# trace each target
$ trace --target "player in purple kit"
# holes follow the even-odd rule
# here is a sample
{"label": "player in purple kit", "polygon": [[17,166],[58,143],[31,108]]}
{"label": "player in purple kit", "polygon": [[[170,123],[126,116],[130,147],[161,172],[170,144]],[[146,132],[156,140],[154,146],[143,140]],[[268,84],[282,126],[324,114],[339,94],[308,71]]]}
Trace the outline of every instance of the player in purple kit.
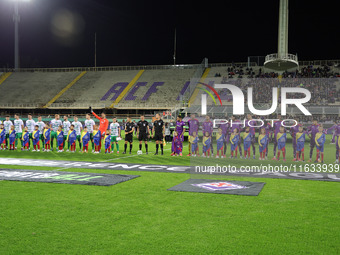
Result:
{"label": "player in purple kit", "polygon": [[179,137],[180,137],[183,143],[184,140],[184,134],[186,130],[185,127],[185,122],[182,121],[182,116],[178,115],[180,116],[177,116],[176,126],[175,130],[177,131]]}
{"label": "player in purple kit", "polygon": [[[230,129],[229,127],[230,133],[234,133],[233,132],[235,128],[238,130],[238,134],[240,134],[241,130],[243,127],[243,125],[239,119],[235,119],[237,118],[234,116],[231,117]],[[238,142],[238,146],[240,154],[240,158],[242,159],[242,152],[241,139],[239,139]]]}
{"label": "player in purple kit", "polygon": [[[210,143],[211,155],[213,158],[213,144],[212,140],[213,128],[213,124],[210,120],[210,118],[207,114],[205,117],[205,121],[202,124],[202,128],[203,134],[206,134],[207,131],[210,137],[211,142]],[[202,152],[203,154],[203,151]]]}
{"label": "player in purple kit", "polygon": [[190,141],[191,141],[190,137],[192,136],[194,132],[197,134],[198,134],[199,126],[199,122],[196,118],[195,114],[191,114],[191,118],[188,122],[189,132],[189,140],[188,138],[189,144],[189,154],[186,156],[191,156],[192,147],[191,149],[191,147],[192,145]]}
{"label": "player in purple kit", "polygon": [[336,120],[333,120],[334,125],[330,128],[326,130],[328,131],[327,132],[333,131],[332,134],[333,132],[331,143],[329,144],[336,144],[336,136],[337,138],[336,133],[337,124]]}
{"label": "player in purple kit", "polygon": [[255,145],[256,141],[255,134],[255,127],[252,126],[256,125],[255,121],[252,121],[252,116],[251,114],[247,114],[247,119],[245,123],[245,127],[249,127],[249,132],[251,136],[251,144],[253,152],[253,159],[255,159],[256,151]]}
{"label": "player in purple kit", "polygon": [[[223,155],[226,155],[227,147],[228,142],[230,137],[230,133],[229,130],[230,126],[229,122],[227,123],[223,123],[219,125],[219,127],[222,131],[222,135],[224,140],[223,141]],[[225,119],[229,118],[228,117],[227,113],[225,116]]]}
{"label": "player in purple kit", "polygon": [[292,139],[293,153],[293,157],[294,155],[293,161],[296,161],[297,159],[297,146],[296,135],[299,131],[299,127],[303,126],[301,125],[303,124],[299,124],[299,119],[297,118],[295,119],[298,124],[295,126],[290,128],[290,132]]}
{"label": "player in purple kit", "polygon": [[[182,116],[178,115],[180,116],[177,116],[176,127],[175,126],[176,135],[176,140],[174,134],[174,138],[176,141],[176,143],[173,142],[172,145],[172,150],[175,154],[177,150],[178,152],[178,147],[181,143],[181,146],[183,146],[182,142],[184,141],[185,126],[185,122],[182,121]],[[178,138],[181,142],[180,144],[178,140]],[[181,150],[182,152],[182,147]]]}
{"label": "player in purple kit", "polygon": [[274,133],[274,145],[273,154],[274,156],[272,160],[276,160],[276,151],[278,144],[277,139],[277,135],[280,131],[281,124],[282,120],[281,119],[281,115],[277,115],[277,119],[279,120],[275,121],[274,121],[273,125]]}
{"label": "player in purple kit", "polygon": [[335,163],[339,163],[339,149],[340,151],[339,144],[340,128],[340,122],[336,125],[335,125],[328,129],[328,131],[333,130],[334,141],[336,145],[336,159]]}
{"label": "player in purple kit", "polygon": [[320,125],[319,125],[317,120],[315,119],[313,119],[313,124],[307,128],[308,133],[310,138],[310,158],[308,162],[312,162],[313,151],[315,146],[316,146],[315,139],[315,135],[320,131],[318,130]]}
{"label": "player in purple kit", "polygon": [[268,155],[268,148],[269,142],[271,139],[273,133],[272,131],[272,127],[270,122],[269,121],[265,127],[264,126],[266,133],[266,134],[268,138],[268,140],[266,150],[265,158],[267,161]]}

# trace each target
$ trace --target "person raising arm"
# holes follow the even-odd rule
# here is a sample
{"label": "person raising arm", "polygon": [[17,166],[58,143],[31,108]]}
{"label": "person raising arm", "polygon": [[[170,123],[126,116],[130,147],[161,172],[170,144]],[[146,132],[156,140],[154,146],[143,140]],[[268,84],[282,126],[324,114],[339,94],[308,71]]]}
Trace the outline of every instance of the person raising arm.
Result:
{"label": "person raising arm", "polygon": [[[101,114],[101,117],[99,117],[93,110],[91,106],[90,108],[90,112],[100,121],[99,130],[100,131],[102,136],[101,136],[103,140],[104,138],[106,133],[106,129],[107,130],[109,126],[109,122],[107,118],[106,119],[106,115],[103,111]],[[101,144],[100,142],[100,148],[98,149],[101,149]]]}

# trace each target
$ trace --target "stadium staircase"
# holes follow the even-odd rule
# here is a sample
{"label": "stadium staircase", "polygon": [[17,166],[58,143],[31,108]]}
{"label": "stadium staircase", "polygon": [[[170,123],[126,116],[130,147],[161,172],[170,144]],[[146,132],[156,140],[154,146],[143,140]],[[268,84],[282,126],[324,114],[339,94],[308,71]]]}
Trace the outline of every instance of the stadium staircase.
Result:
{"label": "stadium staircase", "polygon": [[11,72],[5,72],[7,73],[2,73],[0,76],[0,85],[13,73]]}
{"label": "stadium staircase", "polygon": [[70,83],[64,88],[54,97],[42,108],[47,108],[52,104],[60,97],[66,92],[77,82],[86,74],[86,71],[81,72],[71,83]]}
{"label": "stadium staircase", "polygon": [[14,72],[10,75],[9,73],[4,77],[9,76],[1,83],[1,89],[7,93],[0,93],[0,103],[2,108],[22,108],[41,108],[47,104],[49,100],[59,93],[66,85],[71,83],[81,72],[50,72],[46,73],[38,72]]}

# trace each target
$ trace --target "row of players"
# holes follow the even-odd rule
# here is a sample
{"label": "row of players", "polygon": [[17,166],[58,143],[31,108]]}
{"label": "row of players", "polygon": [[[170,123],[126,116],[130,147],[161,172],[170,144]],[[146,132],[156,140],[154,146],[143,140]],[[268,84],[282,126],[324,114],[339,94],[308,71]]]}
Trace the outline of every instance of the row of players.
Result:
{"label": "row of players", "polygon": [[[259,130],[259,136],[256,142],[256,132],[254,127],[256,120],[253,120],[252,115],[248,114],[247,120],[243,123],[234,116],[231,117],[232,123],[224,123],[219,125],[219,129],[216,135],[217,151],[216,157],[225,157],[228,143],[231,145],[231,157],[237,157],[238,149],[240,153],[240,157],[242,157],[242,145],[241,137],[243,140],[244,158],[250,158],[250,149],[252,148],[254,160],[256,156],[256,144],[259,144],[260,159],[266,159],[268,155],[268,145],[271,140],[273,143],[273,160],[279,160],[281,152],[284,159],[286,152],[287,131],[282,125],[281,115],[277,115],[273,125],[269,122]],[[304,129],[301,123],[289,129],[292,138],[293,154],[293,161],[304,160],[304,146],[306,139],[306,134],[310,139],[310,145],[309,162],[312,162],[313,153],[315,146],[317,151],[316,161],[323,161],[323,155],[325,139],[325,133],[334,129],[336,150],[336,163],[339,163],[340,149],[340,122],[327,130],[324,130],[323,126],[314,118],[312,125]],[[210,120],[210,116],[206,116],[205,120],[202,124],[203,138],[203,146],[202,150],[203,156],[213,156],[213,124]],[[188,122],[189,130],[189,155],[198,155],[198,132],[200,124],[193,113]],[[173,146],[173,155],[181,155],[182,151],[182,147],[181,143],[184,130],[183,127],[184,124],[180,117],[178,117],[176,124]]]}
{"label": "row of players", "polygon": [[[29,150],[33,143],[33,151],[40,151],[40,143],[42,143],[42,149],[48,151],[53,151],[53,148],[57,148],[58,152],[62,152],[67,142],[67,150],[75,151],[77,141],[81,151],[88,152],[89,143],[92,143],[92,152],[97,153],[101,152],[102,143],[104,143],[106,153],[114,152],[114,145],[119,154],[119,145],[118,141],[121,140],[121,128],[115,117],[110,125],[106,117],[105,113],[101,113],[101,117],[91,111],[94,116],[100,121],[98,126],[91,117],[90,113],[86,114],[86,119],[84,125],[75,117],[72,123],[69,121],[67,116],[64,116],[64,121],[60,120],[60,115],[56,114],[54,119],[47,123],[43,122],[40,115],[37,122],[34,121],[32,114],[28,114],[28,119],[25,124],[20,118],[19,114],[15,114],[13,123],[8,115],[2,124],[0,120],[0,141],[1,149],[5,149],[16,150],[20,140],[22,150]],[[156,141],[156,155],[161,147],[161,153],[163,156],[163,147],[165,128],[164,122],[157,113],[156,118],[153,124],[152,132],[152,136]],[[147,142],[149,137],[150,129],[145,117],[141,115],[140,120],[137,124],[137,129],[136,133],[139,141],[139,149],[142,150],[142,142],[145,142],[146,153],[148,153],[148,146]],[[125,141],[123,155],[127,150],[127,145],[130,144],[130,153],[131,155],[133,140],[133,134],[135,131],[135,125],[128,116],[125,125]]]}
{"label": "row of players", "polygon": [[[250,127],[246,127],[242,135],[240,134],[238,129],[234,128],[232,133],[230,134],[229,138],[231,154],[229,158],[237,158],[238,150],[240,150],[240,156],[242,159],[242,143],[241,138],[243,141],[244,159],[250,159],[250,149],[252,145],[253,138],[250,132]],[[304,131],[302,126],[299,126],[299,130],[296,134],[296,152],[297,158],[293,161],[304,161],[304,150],[307,131]],[[324,156],[324,145],[326,139],[322,124],[318,127],[319,132],[315,135],[315,142],[317,150],[317,153],[315,162],[323,162]],[[257,143],[258,143],[260,156],[259,159],[263,160],[267,159],[268,153],[268,147],[270,139],[265,128],[261,128]],[[284,127],[280,127],[280,131],[276,136],[276,140],[278,151],[277,156],[272,159],[279,161],[281,152],[283,157],[283,161],[286,161],[286,148],[287,136]],[[225,158],[224,147],[225,139],[222,132],[224,132],[219,127],[216,137],[217,153],[216,158]],[[212,146],[212,139],[208,131],[204,133],[203,140],[203,157],[210,157]],[[190,135],[191,152],[191,156],[199,156],[199,152],[198,137],[195,131],[191,137]],[[176,131],[174,140],[175,152],[171,155],[181,155],[182,142]],[[253,156],[255,160],[255,153]],[[338,142],[340,144],[340,138]]]}
{"label": "row of players", "polygon": [[[95,125],[95,121],[91,119],[91,114],[86,114],[86,119],[84,125],[84,131],[81,123],[76,116],[71,124],[68,120],[68,116],[64,116],[64,121],[60,121],[60,117],[57,113],[54,118],[49,124],[42,122],[41,117],[38,117],[38,122],[34,121],[30,113],[26,122],[27,133],[29,138],[28,142],[32,141],[36,145],[38,150],[40,145],[34,141],[33,132],[36,137],[39,130],[39,139],[43,144],[44,149],[47,140],[51,142],[47,144],[47,151],[51,145],[54,149],[54,140],[60,145],[62,141],[62,149],[58,146],[60,152],[68,141],[68,149],[73,150],[73,146],[77,140],[81,149],[83,146],[83,151],[88,151],[88,142],[92,142],[92,151],[99,152],[102,143],[97,141],[105,140],[107,151],[113,150],[114,144],[119,154],[119,144],[121,128],[115,117],[110,125],[104,112],[100,117],[91,110],[92,114],[100,121],[99,127]],[[246,159],[250,157],[250,149],[252,146],[253,152],[253,158],[255,158],[256,148],[255,128],[250,125],[253,117],[249,114],[245,123],[246,128],[242,128],[241,121],[232,116],[233,124],[231,127],[229,123],[219,125],[219,129],[216,136],[217,142],[218,156],[224,157],[227,149],[227,144],[231,144],[232,157],[237,156],[238,149],[242,157],[241,137],[243,138],[245,155]],[[309,161],[311,161],[314,147],[317,146],[317,160],[323,160],[324,136],[319,135],[321,126],[314,120],[312,125],[304,132],[301,124],[289,129],[293,142],[294,161],[299,160],[304,160],[304,148],[301,144],[305,142],[305,133],[310,137],[310,156]],[[199,121],[195,117],[193,113],[187,124],[183,122],[181,116],[177,117],[176,125],[172,145],[172,155],[182,155],[182,144],[186,124],[189,128],[189,155],[198,155],[198,132],[200,125]],[[277,119],[273,124],[273,128],[269,122],[260,132],[258,143],[261,139],[266,144],[265,148],[260,147],[260,159],[267,158],[268,152],[268,143],[272,140],[274,144],[274,155],[273,159],[277,159],[276,154],[277,147],[285,159],[285,146],[281,143],[288,138],[283,127],[284,136],[280,135],[281,121],[281,116],[278,114]],[[0,135],[0,144],[7,143],[8,138],[12,149],[16,148],[19,140],[20,140],[24,149],[25,140],[23,132],[24,124],[17,113],[13,124],[8,115],[3,124],[2,139]],[[202,124],[203,136],[203,147],[202,152],[203,156],[208,156],[213,155],[213,145],[212,141],[213,125],[208,115],[205,120]],[[137,124],[137,135],[139,142],[139,150],[142,150],[142,144],[144,141],[146,153],[148,153],[148,146],[147,142],[150,131],[149,125],[142,114],[140,121]],[[163,155],[164,123],[161,119],[158,113],[153,124],[152,133],[156,141],[156,155],[160,146]],[[130,154],[132,149],[133,134],[135,130],[135,125],[128,116],[125,126],[125,136],[124,153],[126,153],[128,143],[130,143]],[[339,157],[339,147],[340,123],[330,129],[335,129],[336,141],[336,156],[337,162]],[[262,132],[265,132],[265,137],[262,137]],[[12,130],[10,139],[10,126]],[[50,129],[50,136],[48,133],[47,129]],[[239,135],[244,130],[243,136]],[[237,146],[234,145],[237,139]],[[302,133],[299,131],[302,127]],[[15,131],[15,139],[13,131]],[[265,155],[263,158],[263,151]]]}

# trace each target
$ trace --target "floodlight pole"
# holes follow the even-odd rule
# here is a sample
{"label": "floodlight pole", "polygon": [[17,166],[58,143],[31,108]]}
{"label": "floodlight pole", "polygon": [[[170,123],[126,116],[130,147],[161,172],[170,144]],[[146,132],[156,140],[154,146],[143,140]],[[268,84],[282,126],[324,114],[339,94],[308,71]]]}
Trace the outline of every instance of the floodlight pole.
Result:
{"label": "floodlight pole", "polygon": [[95,32],[95,40],[94,45],[95,49],[94,50],[95,52],[94,57],[95,71],[97,71],[97,35]]}
{"label": "floodlight pole", "polygon": [[288,0],[280,0],[279,17],[278,37],[278,57],[281,58],[287,55],[288,53],[288,26],[289,12],[288,8],[289,2]]}
{"label": "floodlight pole", "polygon": [[173,61],[173,65],[176,65],[176,51],[177,37],[176,39],[177,36],[176,29],[175,27],[174,38],[174,46]]}
{"label": "floodlight pole", "polygon": [[15,71],[18,71],[19,67],[19,26],[20,18],[18,5],[19,5],[18,1],[15,1],[14,4],[14,13],[13,18],[15,26],[15,31],[14,54],[14,67]]}

